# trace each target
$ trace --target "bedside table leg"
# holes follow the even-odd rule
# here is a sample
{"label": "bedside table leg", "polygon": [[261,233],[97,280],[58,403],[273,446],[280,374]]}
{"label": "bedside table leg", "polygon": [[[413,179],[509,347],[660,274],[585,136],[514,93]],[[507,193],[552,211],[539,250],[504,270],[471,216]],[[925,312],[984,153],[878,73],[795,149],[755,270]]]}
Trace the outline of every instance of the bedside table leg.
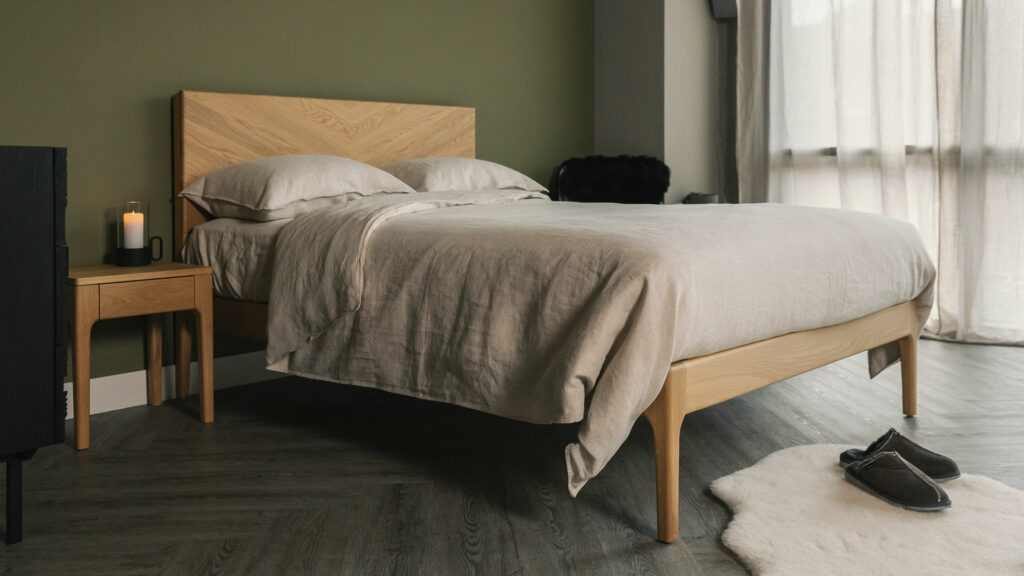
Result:
{"label": "bedside table leg", "polygon": [[174,312],[176,339],[176,398],[183,399],[189,395],[190,387],[190,370],[192,346],[192,340],[188,320],[191,312]]}
{"label": "bedside table leg", "polygon": [[75,437],[75,447],[79,450],[89,449],[90,381],[90,358],[91,330],[99,315],[99,290],[98,285],[71,287],[73,345],[73,382]]}
{"label": "bedside table leg", "polygon": [[213,318],[212,295],[212,278],[208,276],[196,276],[195,283],[196,318],[199,356],[199,365],[201,382],[200,399],[200,406],[201,420],[204,424],[213,422],[214,416],[213,388]]}
{"label": "bedside table leg", "polygon": [[150,406],[160,406],[162,402],[163,389],[162,380],[162,314],[151,314],[146,317],[146,351],[147,373],[147,401]]}

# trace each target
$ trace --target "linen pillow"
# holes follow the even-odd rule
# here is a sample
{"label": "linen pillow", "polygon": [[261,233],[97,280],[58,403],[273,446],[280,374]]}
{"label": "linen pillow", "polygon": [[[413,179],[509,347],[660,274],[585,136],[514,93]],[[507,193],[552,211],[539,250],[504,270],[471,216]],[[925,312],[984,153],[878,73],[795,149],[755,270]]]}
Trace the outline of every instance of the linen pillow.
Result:
{"label": "linen pillow", "polygon": [[547,192],[547,189],[528,177],[512,169],[496,163],[478,159],[441,157],[416,159],[397,163],[382,168],[419,192],[458,190],[506,189]]}
{"label": "linen pillow", "polygon": [[209,173],[198,179],[180,193],[215,216],[263,221],[291,218],[329,205],[379,193],[414,193],[415,191],[395,177],[382,170],[348,158],[324,155],[290,155],[264,158],[234,165]]}

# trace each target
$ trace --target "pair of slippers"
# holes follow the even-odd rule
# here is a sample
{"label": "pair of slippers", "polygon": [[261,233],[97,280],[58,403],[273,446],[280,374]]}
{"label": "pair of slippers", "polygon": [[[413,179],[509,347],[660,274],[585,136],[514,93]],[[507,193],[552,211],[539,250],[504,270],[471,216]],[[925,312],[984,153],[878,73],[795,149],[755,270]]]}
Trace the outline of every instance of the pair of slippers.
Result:
{"label": "pair of slippers", "polygon": [[840,454],[840,465],[844,467],[847,480],[875,496],[891,504],[915,511],[938,511],[951,507],[951,500],[938,483],[960,477],[960,470],[952,459],[924,448],[891,429],[864,449],[849,449]]}

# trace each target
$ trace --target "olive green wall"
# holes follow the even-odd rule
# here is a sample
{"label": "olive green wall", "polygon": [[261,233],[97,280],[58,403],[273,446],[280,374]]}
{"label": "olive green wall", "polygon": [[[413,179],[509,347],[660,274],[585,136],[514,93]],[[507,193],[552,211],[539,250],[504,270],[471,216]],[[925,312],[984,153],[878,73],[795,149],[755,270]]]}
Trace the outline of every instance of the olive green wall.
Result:
{"label": "olive green wall", "polygon": [[[594,2],[581,0],[371,0],[234,0],[120,0],[76,1],[4,1],[0,15],[0,144],[67,146],[69,153],[68,239],[72,266],[100,262],[111,249],[112,208],[120,199],[149,199],[153,216],[151,233],[171,239],[171,95],[182,89],[457,105],[477,108],[477,156],[513,166],[544,183],[562,159],[593,152],[594,84]],[[142,369],[141,323],[126,320],[99,323],[94,331],[93,376]],[[218,340],[217,355],[237,350],[237,343]]]}

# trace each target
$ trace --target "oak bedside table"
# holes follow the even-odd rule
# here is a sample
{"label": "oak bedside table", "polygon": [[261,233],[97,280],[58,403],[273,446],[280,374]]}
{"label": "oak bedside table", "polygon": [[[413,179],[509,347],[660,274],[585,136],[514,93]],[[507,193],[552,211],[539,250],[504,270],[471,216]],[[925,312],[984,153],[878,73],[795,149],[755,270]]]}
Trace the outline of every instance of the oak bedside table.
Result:
{"label": "oak bedside table", "polygon": [[[201,377],[200,418],[203,423],[213,422],[213,333],[212,280],[210,268],[179,263],[155,263],[146,266],[128,267],[105,265],[70,268],[68,282],[71,307],[75,436],[75,446],[79,451],[89,448],[90,382],[90,343],[92,326],[98,320],[135,316],[146,316],[147,397],[149,406],[159,406],[162,402],[162,313],[195,310],[199,368]],[[187,397],[189,391],[188,374],[191,357],[191,335],[186,321],[177,322],[177,399]]]}

